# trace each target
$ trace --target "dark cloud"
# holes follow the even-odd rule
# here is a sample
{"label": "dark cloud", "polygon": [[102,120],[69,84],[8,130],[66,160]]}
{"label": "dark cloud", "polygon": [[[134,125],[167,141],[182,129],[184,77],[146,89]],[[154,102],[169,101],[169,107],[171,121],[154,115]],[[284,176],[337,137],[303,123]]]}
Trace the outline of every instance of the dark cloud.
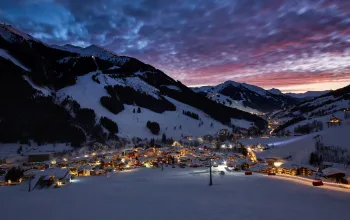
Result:
{"label": "dark cloud", "polygon": [[[95,44],[101,45],[120,54],[133,56],[153,65],[175,78],[182,80],[189,85],[208,84],[218,83],[224,80],[251,81],[249,77],[258,76],[262,79],[254,82],[261,86],[273,86],[274,80],[278,86],[284,84],[271,77],[280,74],[285,86],[288,85],[288,76],[292,82],[293,76],[300,76],[300,71],[309,78],[333,77],[335,72],[347,72],[350,65],[349,63],[350,49],[350,1],[338,0],[253,0],[246,1],[236,0],[173,0],[169,1],[159,0],[106,0],[102,1],[88,0],[2,0],[0,4],[0,19],[15,26],[19,29],[29,33],[47,43],[60,44],[69,43],[84,46]],[[320,57],[330,65],[317,65]],[[337,76],[338,80],[348,81],[349,77]],[[300,84],[306,83],[300,80]],[[310,64],[315,61],[316,65]]]}

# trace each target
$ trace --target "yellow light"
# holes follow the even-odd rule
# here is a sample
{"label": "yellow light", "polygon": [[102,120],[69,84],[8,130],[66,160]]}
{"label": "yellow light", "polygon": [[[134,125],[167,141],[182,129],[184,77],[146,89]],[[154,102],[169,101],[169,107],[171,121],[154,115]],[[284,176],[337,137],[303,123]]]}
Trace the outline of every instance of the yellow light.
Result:
{"label": "yellow light", "polygon": [[57,164],[56,163],[56,160],[52,160],[51,163],[53,165]]}
{"label": "yellow light", "polygon": [[277,167],[279,167],[284,163],[280,162],[274,162],[274,166]]}

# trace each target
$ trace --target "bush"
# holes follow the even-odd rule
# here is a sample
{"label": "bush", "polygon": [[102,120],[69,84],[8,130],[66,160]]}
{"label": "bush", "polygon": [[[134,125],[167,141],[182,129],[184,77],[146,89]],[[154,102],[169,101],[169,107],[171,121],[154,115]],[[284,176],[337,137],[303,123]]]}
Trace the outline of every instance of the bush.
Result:
{"label": "bush", "polygon": [[100,122],[102,126],[106,128],[109,132],[114,133],[118,133],[118,128],[117,124],[113,121],[106,117],[101,117]]}
{"label": "bush", "polygon": [[100,80],[97,78],[98,74],[94,74],[93,76],[92,74],[92,80],[97,83],[100,84]]}
{"label": "bush", "polygon": [[148,127],[152,133],[152,134],[157,135],[159,134],[160,128],[159,124],[156,122],[154,122],[148,121],[146,125],[147,125],[147,129]]}
{"label": "bush", "polygon": [[120,112],[124,110],[124,107],[122,103],[115,98],[113,98],[108,96],[104,96],[100,98],[100,103],[107,109],[114,114],[118,114]]}
{"label": "bush", "polygon": [[188,116],[194,119],[199,120],[199,118],[198,114],[188,111],[184,111],[183,109],[183,114]]}

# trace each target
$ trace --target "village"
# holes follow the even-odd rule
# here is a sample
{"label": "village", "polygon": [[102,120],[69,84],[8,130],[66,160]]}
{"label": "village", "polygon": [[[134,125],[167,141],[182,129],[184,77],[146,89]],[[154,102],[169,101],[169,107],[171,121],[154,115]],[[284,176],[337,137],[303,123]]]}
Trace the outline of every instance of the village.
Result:
{"label": "village", "polygon": [[[283,176],[303,178],[310,181],[313,186],[321,186],[325,183],[350,188],[350,177],[346,165],[324,161],[318,166],[295,163],[288,158],[274,157],[260,157],[259,153],[268,150],[271,146],[258,143],[252,144],[242,144],[237,137],[233,139],[228,139],[217,141],[228,134],[228,130],[219,130],[216,138],[201,137],[197,138],[188,136],[184,137],[184,141],[178,142],[174,140],[172,144],[144,143],[122,149],[108,149],[103,144],[97,143],[92,147],[76,150],[61,152],[44,151],[44,146],[38,147],[34,150],[25,152],[13,157],[8,157],[1,160],[0,171],[0,186],[13,186],[19,184],[28,184],[28,191],[45,188],[58,188],[73,183],[77,179],[92,176],[103,176],[107,177],[112,173],[122,172],[137,169],[147,168],[163,170],[165,168],[197,170],[201,168],[206,174],[211,170],[219,175],[223,175],[235,172],[240,172],[248,176],[254,173],[272,176]],[[270,138],[263,135],[261,138]],[[194,140],[198,144],[193,144]]]}

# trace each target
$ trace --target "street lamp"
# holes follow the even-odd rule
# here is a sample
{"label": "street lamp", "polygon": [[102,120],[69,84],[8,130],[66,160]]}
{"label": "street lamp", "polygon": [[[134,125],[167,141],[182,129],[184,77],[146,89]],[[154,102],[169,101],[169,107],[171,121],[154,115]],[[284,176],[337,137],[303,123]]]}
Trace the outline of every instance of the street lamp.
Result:
{"label": "street lamp", "polygon": [[209,166],[210,170],[209,168],[210,175],[210,179],[209,186],[212,186],[212,158],[210,158],[210,168]]}

